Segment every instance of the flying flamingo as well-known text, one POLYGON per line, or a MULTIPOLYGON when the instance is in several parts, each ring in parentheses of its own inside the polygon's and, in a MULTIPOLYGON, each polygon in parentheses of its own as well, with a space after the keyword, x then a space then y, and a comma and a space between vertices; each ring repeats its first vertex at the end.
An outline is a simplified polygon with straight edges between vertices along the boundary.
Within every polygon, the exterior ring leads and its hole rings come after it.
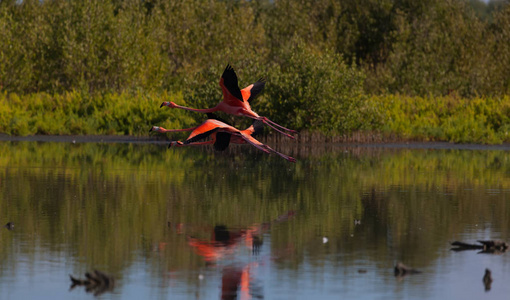
POLYGON ((209 113, 217 111, 222 111, 229 114, 240 116, 244 116, 259 120, 266 124, 275 130, 291 138, 295 138, 293 136, 280 130, 285 130, 293 133, 297 133, 297 131, 286 128, 270 120, 266 117, 260 116, 251 109, 249 102, 252 100, 261 92, 265 85, 265 80, 261 79, 255 83, 248 86, 241 90, 238 85, 238 81, 237 76, 233 68, 228 64, 224 71, 219 83, 223 93, 223 100, 219 104, 212 108, 204 109, 196 109, 178 105, 173 102, 166 101, 162 103, 160 107, 167 106, 171 108, 176 108, 203 113, 209 113))
MULTIPOLYGON (((215 132, 210 135, 212 140, 201 142, 196 142, 187 144, 191 146, 202 145, 206 145, 213 144, 216 151, 223 151, 227 148, 230 143, 237 144, 245 144, 246 142, 244 139, 238 136, 232 136, 232 134, 225 132, 215 132)), ((263 131, 263 124, 260 120, 255 120, 251 126, 246 129, 241 132, 243 132, 254 137, 259 134, 263 131)), ((162 127, 158 126, 152 126, 149 132, 155 131, 160 133, 175 132, 193 131, 199 126, 195 127, 183 129, 166 129, 162 127)), ((220 121, 228 125, 227 121, 223 120, 212 113, 207 113, 208 119, 215 119, 220 121)))
MULTIPOLYGON (((177 131, 189 131, 189 129, 193 130, 188 139, 183 142, 179 141, 173 141, 169 144, 169 148, 173 146, 180 147, 188 145, 195 145, 199 144, 199 141, 215 133, 226 133, 230 134, 234 137, 242 138, 246 142, 267 153, 271 153, 272 152, 291 162, 296 162, 295 158, 285 155, 258 141, 251 135, 254 131, 252 131, 251 126, 248 129, 241 131, 225 123, 215 119, 209 119, 193 129, 192 128, 176 130, 177 131)), ((206 142, 200 142, 200 145, 214 143, 211 141, 206 142)))

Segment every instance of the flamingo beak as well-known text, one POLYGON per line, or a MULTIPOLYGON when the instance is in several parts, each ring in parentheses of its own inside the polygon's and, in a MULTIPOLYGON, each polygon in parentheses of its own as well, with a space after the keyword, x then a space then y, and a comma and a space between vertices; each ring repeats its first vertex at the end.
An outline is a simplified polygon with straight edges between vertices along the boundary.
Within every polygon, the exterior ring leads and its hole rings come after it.
POLYGON ((172 146, 172 141, 168 146, 168 148, 171 148, 172 146))
POLYGON ((153 127, 151 127, 149 131, 149 133, 153 131, 153 127))
POLYGON ((160 106, 161 109, 165 104, 165 102, 163 102, 160 106))

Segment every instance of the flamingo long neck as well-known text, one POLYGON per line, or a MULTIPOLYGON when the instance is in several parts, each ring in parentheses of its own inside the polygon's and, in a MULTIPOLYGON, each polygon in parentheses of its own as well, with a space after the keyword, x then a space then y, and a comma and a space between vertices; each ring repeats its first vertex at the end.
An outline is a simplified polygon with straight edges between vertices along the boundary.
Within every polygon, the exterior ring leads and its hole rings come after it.
POLYGON ((218 111, 218 108, 216 107, 205 109, 198 109, 186 107, 184 106, 177 105, 174 107, 186 110, 191 111, 202 113, 209 113, 213 112, 218 111))
POLYGON ((179 129, 168 129, 160 128, 160 132, 164 133, 171 132, 181 132, 188 131, 192 131, 197 127, 191 127, 193 128, 179 129))

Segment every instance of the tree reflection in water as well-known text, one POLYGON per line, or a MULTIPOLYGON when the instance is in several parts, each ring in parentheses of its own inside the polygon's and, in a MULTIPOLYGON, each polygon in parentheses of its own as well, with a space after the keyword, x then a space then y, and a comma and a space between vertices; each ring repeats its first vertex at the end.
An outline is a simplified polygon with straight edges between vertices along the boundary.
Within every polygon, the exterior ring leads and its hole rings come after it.
MULTIPOLYGON (((123 293, 125 286, 149 287, 163 294, 182 286, 193 290, 203 286, 196 273, 215 271, 240 294, 241 286, 248 286, 253 296, 253 286, 264 286, 265 296, 270 296, 271 287, 256 274, 267 261, 271 262, 270 270, 290 280, 307 276, 291 293, 301 293, 308 282, 328 282, 321 274, 343 279, 352 287, 358 284, 336 271, 365 269, 370 276, 380 269, 389 271, 397 260, 424 271, 421 280, 430 282, 430 269, 441 261, 441 266, 451 264, 449 245, 452 240, 507 239, 510 227, 510 202, 506 201, 510 190, 510 152, 504 151, 437 149, 391 149, 352 147, 313 148, 296 153, 284 150, 299 158, 298 164, 289 164, 281 159, 235 150, 222 154, 194 149, 167 151, 164 144, 106 144, 2 142, 0 148, 0 220, 17 224, 12 232, 4 228, 0 237, 0 287, 14 294, 25 289, 17 283, 46 274, 48 269, 40 270, 41 266, 53 266, 55 258, 64 261, 63 267, 53 268, 63 272, 62 283, 67 291, 68 273, 79 274, 98 268, 118 279, 115 293, 123 293), (144 279, 129 280, 140 269, 149 272, 144 279), (243 271, 247 276, 248 285, 242 285, 243 271), (329 239, 325 245, 319 240, 325 236, 329 239), (10 280, 12 273, 19 274, 16 280, 10 280), (302 274, 303 266, 312 271, 302 274)), ((503 279, 497 266, 489 266, 499 280, 503 279)), ((416 284, 416 288, 428 292, 425 284, 416 284)), ((331 281, 340 289, 344 281, 331 281)), ((497 294, 499 286, 492 286, 491 293, 497 294)))

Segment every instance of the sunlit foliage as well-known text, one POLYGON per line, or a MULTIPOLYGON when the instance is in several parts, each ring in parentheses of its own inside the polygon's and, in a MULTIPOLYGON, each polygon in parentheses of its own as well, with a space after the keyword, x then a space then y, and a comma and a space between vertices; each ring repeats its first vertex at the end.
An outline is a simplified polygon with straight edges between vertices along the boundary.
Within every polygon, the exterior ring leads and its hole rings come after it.
MULTIPOLYGON (((163 94, 194 107, 211 107, 222 98, 217 82, 225 65, 230 62, 238 73, 241 85, 246 86, 263 76, 268 80, 265 92, 252 105, 256 111, 284 125, 300 130, 309 130, 328 135, 339 135, 361 130, 379 130, 386 114, 369 100, 372 95, 398 95, 415 96, 424 101, 447 95, 468 99, 500 98, 510 93, 510 7, 503 1, 492 1, 487 4, 479 1, 449 0, 416 1, 412 0, 343 0, 283 0, 171 1, 149 0, 68 1, 64 0, 44 1, 0 1, 0 91, 2 95, 0 113, 0 131, 13 134, 48 133, 55 134, 70 133, 91 134, 116 133, 137 134, 138 115, 149 121, 162 121, 161 113, 147 107, 148 113, 130 112, 133 106, 144 107, 146 98, 163 94), (72 115, 58 118, 69 120, 59 125, 50 122, 59 111, 47 110, 70 96, 77 106, 109 112, 113 115, 99 120, 85 109, 77 109, 72 115), (29 103, 38 99, 56 104, 41 107, 47 118, 25 113, 22 103, 29 103), (129 106, 122 100, 132 96, 129 106), (122 120, 133 114, 132 121, 122 120)), ((202 115, 172 112, 181 125, 188 124, 186 117, 200 122, 202 115)), ((453 141, 478 141, 478 137, 456 137, 453 141)), ((443 135, 433 135, 430 139, 451 139, 443 135)), ((483 140, 489 142, 506 140, 499 137, 483 140)), ((473 122, 483 122, 475 114, 473 122)))

